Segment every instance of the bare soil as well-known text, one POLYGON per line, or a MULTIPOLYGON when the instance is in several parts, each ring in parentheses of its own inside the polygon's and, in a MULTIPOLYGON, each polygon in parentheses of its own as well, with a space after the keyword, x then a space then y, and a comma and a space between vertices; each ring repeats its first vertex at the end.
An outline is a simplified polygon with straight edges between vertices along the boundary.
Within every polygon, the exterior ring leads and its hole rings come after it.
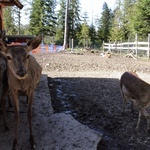
MULTIPOLYGON (((140 59, 136 60, 122 56, 112 55, 112 58, 102 58, 99 54, 85 53, 82 55, 59 53, 45 53, 41 54, 34 54, 34 55, 43 68, 43 74, 47 74, 49 90, 45 95, 45 91, 46 86, 43 78, 40 83, 36 91, 35 98, 36 100, 33 105, 33 123, 35 127, 34 131, 35 139, 39 146, 37 150, 50 150, 49 140, 52 144, 57 142, 53 139, 50 139, 50 135, 54 133, 53 129, 56 124, 55 122, 52 127, 50 103, 50 97, 48 92, 50 92, 53 109, 55 114, 63 112, 72 116, 81 123, 104 135, 97 146, 97 150, 150 150, 150 134, 147 133, 146 128, 146 122, 145 118, 142 119, 139 132, 137 133, 135 129, 139 112, 135 109, 134 115, 131 113, 130 102, 127 103, 125 116, 121 114, 122 102, 122 96, 120 92, 119 81, 121 75, 128 70, 136 70, 138 75, 144 80, 150 83, 150 79, 149 75, 150 69, 150 64, 149 60, 144 60, 140 59), (37 113, 34 113, 36 109, 37 113)), ((23 98, 20 112, 21 116, 20 139, 20 145, 19 149, 25 150, 29 149, 28 132, 27 109, 26 101, 23 98)), ((2 128, 0 128, 0 145, 1 143, 0 149, 4 150, 7 149, 11 149, 14 131, 13 109, 9 109, 7 112, 10 130, 9 132, 4 132, 2 128)), ((2 122, 0 122, 0 126, 3 127, 2 122)), ((0 113, 0 118, 2 121, 2 116, 0 113)), ((59 135, 57 135, 58 139, 59 135)))
POLYGON ((150 136, 146 130, 146 121, 144 117, 141 123, 139 133, 136 132, 135 127, 137 122, 138 112, 135 108, 134 114, 131 113, 130 102, 127 103, 126 108, 126 114, 124 115, 121 114, 122 100, 122 96, 120 92, 119 79, 122 73, 128 70, 136 70, 140 77, 150 83, 150 79, 148 74, 150 71, 150 62, 147 60, 135 60, 131 58, 126 58, 123 56, 116 56, 114 55, 110 58, 103 58, 98 54, 94 54, 88 53, 81 55, 59 53, 55 54, 39 54, 35 55, 38 60, 43 67, 44 72, 48 74, 48 82, 51 95, 52 99, 52 105, 55 113, 64 112, 70 114, 77 120, 83 124, 103 134, 103 138, 99 143, 97 147, 98 150, 146 150, 150 149, 150 136))

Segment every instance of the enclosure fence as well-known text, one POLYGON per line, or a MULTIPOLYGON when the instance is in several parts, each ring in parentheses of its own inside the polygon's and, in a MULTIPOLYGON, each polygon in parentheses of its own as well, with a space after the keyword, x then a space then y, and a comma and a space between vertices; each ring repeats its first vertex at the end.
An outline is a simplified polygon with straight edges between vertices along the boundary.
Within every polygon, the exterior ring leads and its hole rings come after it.
MULTIPOLYGON (((32 50, 31 54, 32 52, 32 54, 45 53, 52 53, 59 52, 63 50, 63 46, 59 45, 51 44, 40 44, 36 49, 32 50)), ((15 45, 26 45, 26 43, 23 43, 13 42, 10 44, 8 44, 8 46, 15 45)))
POLYGON ((59 45, 49 44, 40 44, 42 45, 38 45, 40 46, 32 51, 33 54, 42 53, 52 53, 59 52, 63 50, 63 46, 59 45))
POLYGON ((147 55, 145 56, 149 58, 150 56, 150 34, 148 34, 148 41, 146 42, 140 42, 137 40, 137 36, 136 34, 135 41, 133 42, 122 42, 124 43, 120 42, 111 42, 107 43, 103 42, 103 49, 104 53, 106 51, 113 52, 117 52, 121 54, 122 53, 127 53, 125 54, 131 53, 135 55, 137 57, 141 55, 147 55))

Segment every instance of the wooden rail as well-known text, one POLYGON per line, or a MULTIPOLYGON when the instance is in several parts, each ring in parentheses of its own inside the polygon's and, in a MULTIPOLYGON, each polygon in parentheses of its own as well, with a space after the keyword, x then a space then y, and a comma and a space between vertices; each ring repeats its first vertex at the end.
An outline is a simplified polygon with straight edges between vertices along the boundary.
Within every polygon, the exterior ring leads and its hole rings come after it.
POLYGON ((111 52, 112 51, 116 51, 120 53, 121 54, 122 52, 131 53, 132 50, 132 53, 136 55, 136 58, 140 52, 145 52, 148 58, 150 57, 150 34, 148 34, 148 41, 146 42, 140 42, 136 40, 137 41, 132 42, 128 42, 120 43, 122 42, 118 43, 120 42, 107 43, 103 42, 103 51, 105 51, 106 50, 111 52))

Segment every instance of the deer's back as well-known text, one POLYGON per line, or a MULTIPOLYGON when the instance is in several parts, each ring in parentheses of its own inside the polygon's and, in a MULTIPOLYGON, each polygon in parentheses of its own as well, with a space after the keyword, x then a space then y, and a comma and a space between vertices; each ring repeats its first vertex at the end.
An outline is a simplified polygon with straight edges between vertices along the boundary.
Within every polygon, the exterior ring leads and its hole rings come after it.
POLYGON ((121 77, 120 81, 120 85, 123 93, 129 98, 133 99, 140 102, 141 103, 146 103, 150 101, 150 85, 141 79, 137 76, 134 76, 136 75, 129 73, 131 72, 125 72, 121 77))

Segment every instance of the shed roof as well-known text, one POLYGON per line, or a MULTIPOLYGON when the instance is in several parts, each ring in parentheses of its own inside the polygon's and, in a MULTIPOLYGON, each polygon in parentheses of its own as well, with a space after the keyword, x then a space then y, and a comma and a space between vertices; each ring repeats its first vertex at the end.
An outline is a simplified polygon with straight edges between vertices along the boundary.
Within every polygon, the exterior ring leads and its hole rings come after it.
POLYGON ((16 5, 18 8, 22 9, 23 7, 23 5, 17 0, 0 0, 0 4, 2 4, 6 6, 12 6, 16 5))

